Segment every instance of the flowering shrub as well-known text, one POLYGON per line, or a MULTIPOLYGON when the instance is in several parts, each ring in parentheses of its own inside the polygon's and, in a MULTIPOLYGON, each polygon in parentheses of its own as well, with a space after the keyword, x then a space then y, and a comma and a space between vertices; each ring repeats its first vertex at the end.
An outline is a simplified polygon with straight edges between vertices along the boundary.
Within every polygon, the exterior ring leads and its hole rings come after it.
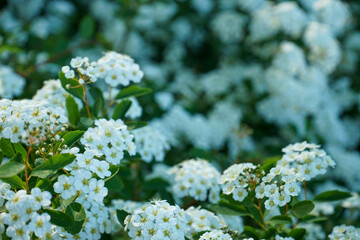
POLYGON ((360 46, 359 3, 355 1, 327 0, 283 0, 218 0, 130 1, 98 0, 86 2, 78 0, 40 0, 24 1, 10 0, 0 6, 0 239, 53 239, 216 240, 261 240, 360 239, 359 155, 359 80, 360 46))

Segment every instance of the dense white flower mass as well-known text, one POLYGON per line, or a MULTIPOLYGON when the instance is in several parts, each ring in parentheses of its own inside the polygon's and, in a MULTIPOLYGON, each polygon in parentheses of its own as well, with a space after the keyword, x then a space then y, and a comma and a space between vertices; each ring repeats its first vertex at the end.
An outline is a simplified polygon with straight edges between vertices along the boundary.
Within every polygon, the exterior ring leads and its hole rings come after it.
POLYGON ((81 143, 88 148, 96 151, 100 154, 105 156, 105 160, 111 164, 118 165, 124 156, 124 151, 126 151, 131 155, 135 155, 136 151, 136 146, 134 142, 134 136, 127 130, 127 126, 120 119, 116 120, 97 119, 99 120, 95 120, 95 128, 88 128, 81 140, 81 143))
POLYGON ((326 173, 328 167, 334 167, 335 163, 329 155, 327 155, 325 151, 321 149, 319 145, 312 144, 305 142, 289 145, 283 149, 284 154, 281 160, 277 161, 277 167, 282 168, 281 172, 293 171, 296 173, 295 178, 298 182, 303 180, 308 181, 317 176, 322 175, 326 173))
POLYGON ((4 223, 7 227, 5 234, 13 239, 30 239, 31 234, 35 234, 36 237, 45 237, 50 232, 53 227, 50 222, 50 216, 47 212, 42 213, 38 211, 42 209, 48 208, 51 203, 51 196, 50 192, 42 191, 38 188, 33 188, 29 194, 24 190, 20 190, 16 192, 12 191, 9 184, 1 182, 0 186, 2 195, 2 203, 5 199, 4 211, 2 211, 0 218, 1 218, 0 229, 2 233, 4 230, 4 223))
POLYGON ((154 159, 156 161, 164 161, 166 151, 169 150, 170 146, 166 137, 160 132, 155 128, 151 126, 146 126, 146 127, 134 130, 133 133, 135 137, 135 141, 137 152, 139 152, 143 161, 150 162, 154 159))
POLYGON ((15 143, 20 141, 27 144, 37 144, 48 138, 48 134, 56 135, 59 131, 64 131, 67 121, 68 121, 63 108, 57 107, 49 107, 47 101, 27 100, 13 100, 2 99, 0 102, 1 107, 0 112, 0 136, 8 139, 12 142, 15 143))
POLYGON ((234 200, 241 202, 248 196, 247 186, 248 187, 250 182, 256 182, 256 175, 254 174, 257 167, 251 163, 243 163, 241 164, 234 164, 224 171, 219 181, 220 186, 221 185, 223 193, 227 195, 232 194, 234 200))
POLYGON ((353 226, 339 225, 341 226, 336 226, 333 228, 332 233, 328 236, 330 240, 343 239, 356 240, 360 238, 360 229, 353 226))
POLYGON ((189 216, 189 220, 188 225, 190 228, 188 233, 186 234, 191 235, 194 233, 205 231, 210 231, 218 229, 223 226, 223 222, 222 224, 221 219, 213 213, 207 210, 198 208, 191 207, 185 211, 189 216))
POLYGON ((184 211, 177 206, 173 206, 169 204, 165 201, 154 201, 150 204, 146 205, 142 208, 136 210, 130 215, 126 217, 125 222, 125 229, 129 231, 129 235, 132 239, 137 240, 145 239, 164 240, 178 239, 181 240, 185 239, 185 233, 187 225, 187 216, 184 211))
POLYGON ((212 230, 212 231, 204 233, 204 234, 200 236, 200 240, 231 240, 233 239, 230 234, 226 233, 225 233, 221 230, 212 230))
POLYGON ((21 95, 25 86, 25 79, 16 73, 14 71, 11 67, 2 65, 0 65, 0 97, 4 98, 8 98, 10 99, 18 96, 21 95))
POLYGON ((130 82, 139 83, 143 77, 143 73, 140 69, 139 65, 135 63, 133 59, 126 55, 121 54, 114 52, 107 52, 105 56, 99 59, 97 63, 98 63, 97 68, 97 73, 99 77, 104 79, 106 83, 113 87, 120 86, 118 85, 125 86, 129 86, 130 82))
POLYGON ((169 172, 172 176, 172 192, 176 197, 181 198, 188 196, 192 197, 196 200, 201 201, 205 201, 207 198, 210 202, 214 203, 219 200, 220 190, 220 186, 218 185, 218 181, 220 177, 220 172, 207 161, 200 159, 190 159, 183 162, 171 168, 169 172))
POLYGON ((218 37, 219 37, 222 42, 227 43, 235 43, 241 40, 244 34, 243 29, 244 26, 246 21, 244 16, 241 15, 235 12, 229 11, 228 12, 224 11, 215 16, 213 20, 212 25, 213 30, 218 37))
POLYGON ((65 109, 65 101, 66 97, 70 95, 61 85, 61 84, 60 80, 46 80, 48 81, 44 81, 44 85, 41 89, 37 90, 36 94, 34 95, 33 99, 39 101, 44 99, 49 102, 52 106, 57 107, 61 107, 65 109))

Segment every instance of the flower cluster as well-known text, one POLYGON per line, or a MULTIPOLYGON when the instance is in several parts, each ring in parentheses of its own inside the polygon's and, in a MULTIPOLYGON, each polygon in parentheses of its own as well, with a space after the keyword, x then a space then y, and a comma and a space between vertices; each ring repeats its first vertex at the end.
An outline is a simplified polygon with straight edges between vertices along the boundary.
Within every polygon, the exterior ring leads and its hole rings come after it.
POLYGON ((226 233, 223 232, 225 231, 219 230, 213 230, 209 232, 207 232, 205 233, 200 236, 200 240, 231 240, 233 239, 230 234, 226 233))
POLYGON ((165 156, 166 151, 169 150, 170 146, 166 137, 160 132, 155 128, 151 126, 148 126, 143 128, 137 129, 132 132, 135 137, 135 141, 137 152, 140 153, 142 161, 150 162, 154 159, 157 161, 163 161, 165 156))
POLYGON ((116 87, 120 85, 123 86, 129 86, 130 82, 139 83, 143 77, 143 73, 140 69, 139 65, 135 63, 133 59, 126 55, 121 54, 114 52, 107 52, 105 56, 99 59, 97 63, 98 63, 98 76, 106 80, 104 81, 112 87, 116 87))
POLYGON ((189 231, 187 235, 191 235, 194 233, 205 231, 210 231, 218 229, 223 226, 223 225, 220 218, 213 213, 207 210, 198 208, 190 207, 184 212, 189 215, 190 221, 189 219, 188 226, 190 227, 189 231))
MULTIPOLYGON (((283 148, 284 155, 283 155, 282 159, 277 162, 277 168, 282 172, 286 173, 289 171, 294 171, 295 175, 295 179, 298 181, 308 181, 315 177, 326 173, 328 167, 334 167, 335 163, 330 156, 328 156, 324 150, 320 149, 319 145, 312 144, 305 142, 293 144, 283 148)), ((275 174, 271 174, 270 179, 272 175, 275 178, 275 174)), ((293 176, 289 176, 289 178, 293 178, 293 176)))
POLYGON ((220 172, 207 161, 200 159, 190 159, 183 162, 171 168, 169 172, 173 177, 172 191, 174 195, 179 198, 190 196, 199 201, 204 201, 208 198, 210 202, 214 203, 219 200, 220 191, 220 187, 217 183, 220 177, 220 172))
POLYGON ((177 206, 173 206, 169 204, 165 201, 154 201, 150 204, 146 205, 142 208, 135 210, 134 213, 126 217, 125 222, 125 229, 129 231, 129 235, 132 239, 137 240, 145 239, 164 240, 177 239, 181 240, 185 239, 184 233, 185 233, 187 221, 185 212, 177 206))
POLYGON ((46 191, 42 192, 39 188, 33 188, 30 194, 27 194, 25 190, 20 190, 16 192, 10 190, 11 186, 5 183, 1 183, 0 186, 2 198, 2 207, 5 199, 5 211, 1 213, 0 233, 4 231, 4 224, 8 226, 5 234, 13 239, 30 239, 31 234, 34 233, 36 237, 42 238, 49 234, 53 227, 50 222, 50 216, 47 212, 40 213, 41 208, 48 208, 51 203, 51 199, 52 197, 50 193, 46 191))
POLYGON ((241 202, 248 196, 248 190, 249 184, 255 184, 259 181, 255 173, 257 167, 251 163, 244 163, 242 164, 235 164, 226 169, 219 180, 219 184, 221 185, 223 193, 228 195, 232 194, 234 200, 241 202))
POLYGON ((332 233, 328 236, 330 240, 343 239, 356 240, 360 238, 360 229, 353 226, 339 225, 341 226, 336 226, 333 228, 332 233))
POLYGON ((84 84, 94 82, 96 82, 99 75, 100 69, 98 68, 98 64, 95 62, 89 62, 89 58, 85 57, 83 58, 81 57, 71 58, 70 65, 71 67, 67 66, 63 66, 61 70, 64 74, 66 78, 71 79, 75 79, 75 73, 74 68, 79 75, 79 81, 78 79, 79 84, 84 84))
POLYGON ((25 79, 19 75, 15 73, 13 69, 11 67, 7 66, 0 65, 0 95, 2 98, 6 98, 10 99, 17 96, 21 95, 23 91, 23 89, 25 85, 25 79))
POLYGON ((127 129, 127 126, 120 119, 116 120, 97 119, 95 122, 96 127, 92 128, 88 128, 81 140, 80 140, 83 145, 87 148, 94 150, 100 154, 105 156, 105 160, 111 164, 117 165, 124 157, 124 151, 126 151, 131 155, 135 155, 136 151, 136 146, 134 142, 133 143, 134 137, 127 129))
MULTIPOLYGON (((62 88, 60 80, 46 80, 48 81, 44 81, 44 85, 41 89, 37 90, 36 94, 34 95, 33 99, 38 101, 45 100, 49 103, 50 106, 55 107, 60 107, 64 109, 65 109, 65 103, 66 97, 70 95, 68 92, 66 92, 64 88, 62 88)), ((81 106, 81 102, 77 100, 77 104, 81 106)))
POLYGON ((63 108, 55 107, 49 107, 47 101, 27 100, 15 100, 13 101, 5 99, 0 100, 1 109, 0 110, 0 137, 10 139, 11 142, 15 143, 20 141, 27 144, 36 144, 53 137, 57 134, 57 138, 61 138, 58 134, 62 131, 65 131, 67 121, 68 121, 63 108))

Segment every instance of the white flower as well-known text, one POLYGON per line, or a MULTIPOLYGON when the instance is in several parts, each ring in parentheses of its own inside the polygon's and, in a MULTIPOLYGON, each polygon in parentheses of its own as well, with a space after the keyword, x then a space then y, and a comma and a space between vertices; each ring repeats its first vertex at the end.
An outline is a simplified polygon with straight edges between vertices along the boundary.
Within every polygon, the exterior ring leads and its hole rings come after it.
POLYGON ((64 199, 68 199, 77 193, 73 184, 75 179, 74 176, 68 176, 62 175, 58 177, 57 182, 55 182, 54 187, 54 191, 57 193, 61 194, 62 198, 64 199))
POLYGON ((28 226, 29 226, 29 230, 34 232, 37 237, 43 237, 46 233, 50 231, 51 227, 50 219, 50 215, 46 213, 42 213, 41 215, 37 214, 36 214, 32 217, 30 222, 28 226))

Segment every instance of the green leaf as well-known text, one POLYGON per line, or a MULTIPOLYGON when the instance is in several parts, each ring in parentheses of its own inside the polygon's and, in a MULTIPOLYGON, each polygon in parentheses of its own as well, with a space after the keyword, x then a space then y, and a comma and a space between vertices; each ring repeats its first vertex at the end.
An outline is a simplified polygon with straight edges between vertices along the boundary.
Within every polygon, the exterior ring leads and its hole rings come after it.
POLYGON ((292 219, 290 217, 286 216, 278 215, 280 216, 275 216, 271 218, 268 222, 275 225, 278 224, 284 225, 287 224, 292 224, 292 219))
MULTIPOLYGON (((25 166, 24 164, 12 161, 10 161, 0 166, 0 178, 7 178, 12 177, 16 175, 24 170, 25 166)), ((20 155, 21 157, 21 154, 20 155)))
POLYGON ((144 182, 143 187, 144 189, 148 190, 163 189, 169 186, 169 183, 163 179, 159 178, 153 178, 155 179, 151 179, 144 182))
POLYGON ((294 205, 293 206, 291 209, 291 213, 297 218, 301 218, 305 216, 311 212, 314 208, 315 206, 313 202, 309 200, 306 200, 299 202, 294 205))
POLYGON ((93 19, 88 15, 84 17, 83 17, 81 21, 80 22, 79 28, 79 32, 82 38, 84 38, 84 39, 92 37, 94 33, 95 29, 95 23, 93 19))
POLYGON ((234 210, 234 209, 224 205, 218 204, 210 204, 212 205, 207 205, 209 206, 205 207, 213 212, 218 213, 224 215, 234 215, 245 216, 249 214, 247 212, 234 210))
POLYGON ((69 123, 74 127, 76 126, 80 118, 80 115, 78 106, 76 102, 72 96, 70 95, 66 97, 66 106, 69 123))
POLYGON ((119 176, 114 176, 114 177, 105 182, 105 186, 109 191, 116 192, 122 192, 120 191, 124 188, 124 184, 123 182, 119 176))
POLYGON ((306 230, 302 228, 295 228, 297 229, 293 229, 288 235, 296 240, 300 240, 304 239, 306 232, 306 230))
POLYGON ((124 100, 117 104, 114 110, 112 118, 115 120, 119 119, 123 119, 124 116, 131 106, 132 102, 129 100, 124 100))
POLYGON ((119 166, 111 165, 110 166, 109 170, 111 173, 111 175, 103 180, 106 182, 110 180, 118 173, 120 168, 119 166))
POLYGON ((266 230, 260 237, 260 239, 272 239, 271 237, 275 236, 275 235, 277 232, 278 231, 274 228, 270 228, 266 230))
POLYGON ((331 190, 333 191, 327 191, 320 194, 316 196, 315 195, 314 201, 321 202, 327 202, 343 200, 348 198, 352 197, 352 194, 348 192, 335 190, 331 190))
POLYGON ((8 157, 12 157, 15 153, 15 151, 12 144, 9 139, 3 138, 1 138, 0 141, 0 148, 4 155, 8 157))
POLYGON ((75 202, 71 202, 66 208, 66 209, 65 213, 71 217, 74 223, 75 224, 69 227, 64 227, 65 230, 73 235, 74 235, 80 232, 84 224, 86 217, 86 213, 83 207, 80 203, 75 202))
POLYGON ((121 90, 117 95, 115 98, 115 99, 119 99, 131 97, 136 97, 148 94, 152 92, 153 91, 149 88, 142 87, 135 85, 131 85, 133 86, 130 86, 121 90))
POLYGON ((82 99, 84 98, 84 92, 83 88, 79 83, 79 82, 73 79, 67 79, 62 71, 60 71, 58 75, 59 78, 61 82, 62 87, 68 92, 74 96, 79 98, 82 99), (69 89, 65 86, 69 85, 70 87, 69 89))
POLYGON ((42 178, 46 178, 55 173, 67 165, 73 162, 75 158, 75 155, 66 153, 64 154, 60 154, 52 156, 52 157, 42 164, 37 167, 32 171, 31 176, 36 176, 42 178))
POLYGON ((51 185, 51 181, 48 179, 44 179, 38 178, 36 183, 35 187, 37 187, 43 190, 47 190, 50 186, 51 185))
POLYGON ((92 109, 94 117, 95 116, 97 116, 102 113, 103 110, 105 105, 105 100, 104 100, 102 91, 98 88, 94 86, 91 86, 89 89, 89 91, 94 103, 93 104, 92 109))
POLYGON ((80 123, 86 127, 87 128, 92 127, 94 123, 94 121, 88 117, 81 117, 80 119, 80 123))
POLYGON ((260 166, 260 170, 264 170, 267 174, 270 170, 270 169, 276 166, 277 161, 281 159, 281 156, 273 156, 275 157, 266 158, 263 163, 261 167, 260 166))
POLYGON ((19 188, 26 189, 26 183, 22 181, 20 177, 16 175, 11 177, 5 178, 1 178, 2 181, 9 184, 13 187, 15 188, 19 188))
POLYGON ((49 214, 51 218, 50 221, 53 224, 62 227, 70 227, 75 224, 73 220, 72 217, 67 214, 60 211, 49 209, 44 209, 43 211, 49 214))
POLYGON ((300 222, 320 222, 325 221, 328 219, 325 217, 320 217, 313 215, 309 215, 305 216, 304 218, 302 218, 300 222))
POLYGON ((21 153, 17 152, 9 161, 10 162, 14 162, 19 163, 23 165, 24 165, 24 160, 21 153))
POLYGON ((125 219, 129 214, 129 213, 123 210, 116 210, 117 217, 119 221, 122 225, 124 225, 124 221, 125 219))
POLYGON ((19 153, 17 152, 21 153, 22 158, 25 159, 26 159, 27 153, 26 149, 19 143, 14 143, 13 145, 15 149, 16 152, 19 153))
POLYGON ((132 130, 140 128, 147 126, 147 123, 143 121, 128 121, 124 123, 127 125, 128 130, 132 130))
POLYGON ((259 238, 259 236, 256 230, 252 227, 248 226, 244 226, 244 228, 243 232, 247 237, 251 237, 255 239, 256 240, 260 239, 259 238))
POLYGON ((71 148, 74 144, 80 140, 84 133, 84 131, 77 130, 75 131, 68 132, 63 136, 64 142, 62 143, 68 146, 68 148, 71 148))

